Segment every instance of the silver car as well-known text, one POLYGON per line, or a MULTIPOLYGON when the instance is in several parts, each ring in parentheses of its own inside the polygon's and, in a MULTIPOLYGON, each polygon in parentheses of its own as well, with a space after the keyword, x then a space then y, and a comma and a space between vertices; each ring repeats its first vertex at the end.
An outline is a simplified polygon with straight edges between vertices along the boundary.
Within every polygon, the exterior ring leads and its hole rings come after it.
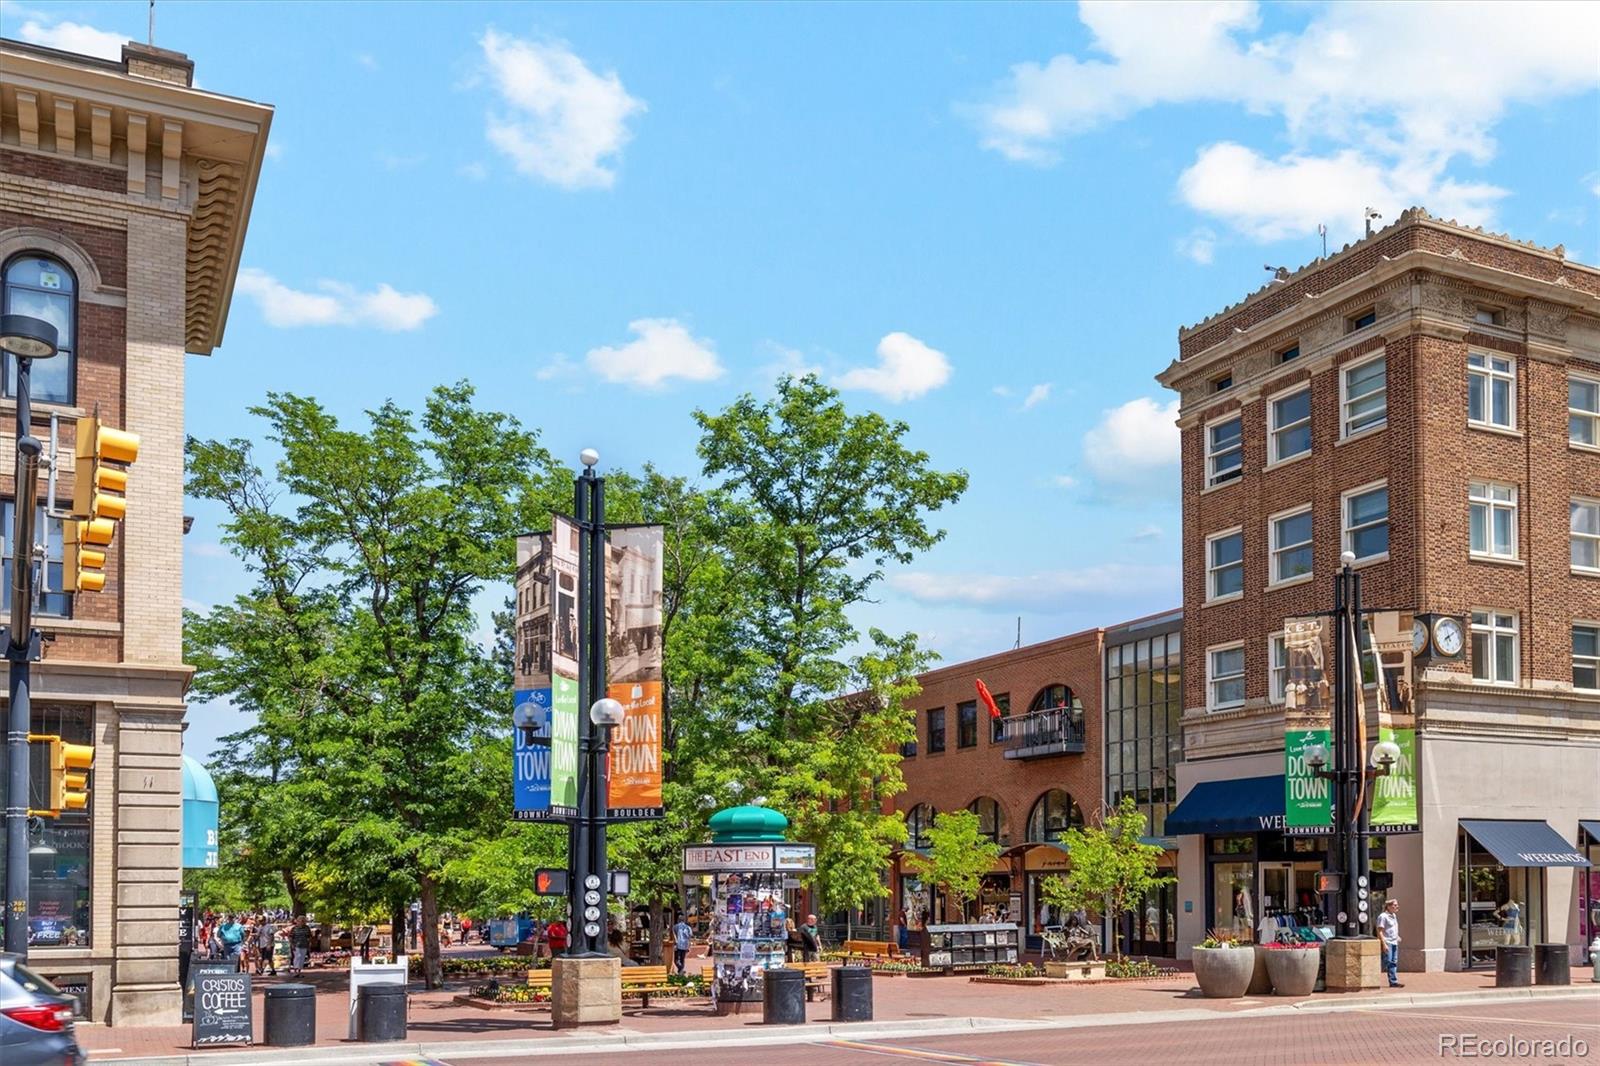
POLYGON ((76 1000, 59 992, 49 981, 30 970, 14 954, 0 953, 0 1062, 7 1066, 82 1066, 87 1058, 75 1040, 76 1000))

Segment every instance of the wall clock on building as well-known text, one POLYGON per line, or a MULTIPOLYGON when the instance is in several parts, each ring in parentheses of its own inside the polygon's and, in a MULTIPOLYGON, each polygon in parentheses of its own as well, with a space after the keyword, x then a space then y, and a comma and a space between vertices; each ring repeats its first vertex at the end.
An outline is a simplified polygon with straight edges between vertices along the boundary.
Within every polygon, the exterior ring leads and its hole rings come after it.
POLYGON ((1414 620, 1412 637, 1413 643, 1413 657, 1424 657, 1428 651, 1430 633, 1428 624, 1423 618, 1419 617, 1414 620))
POLYGON ((1461 655, 1464 647, 1464 633, 1461 621, 1453 617, 1441 617, 1434 620, 1432 626, 1432 641, 1435 657, 1444 658, 1456 658, 1461 655))

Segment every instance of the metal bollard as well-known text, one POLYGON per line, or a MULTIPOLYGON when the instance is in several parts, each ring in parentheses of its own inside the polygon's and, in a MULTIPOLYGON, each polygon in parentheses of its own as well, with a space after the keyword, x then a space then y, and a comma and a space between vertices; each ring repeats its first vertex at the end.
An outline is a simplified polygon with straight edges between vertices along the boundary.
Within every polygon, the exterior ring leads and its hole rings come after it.
POLYGON ((1500 946, 1496 948, 1495 963, 1495 987, 1527 987, 1533 985, 1533 948, 1529 946, 1500 946))
POLYGON ((805 976, 803 970, 787 967, 766 968, 763 975, 763 1024, 793 1025, 805 1023, 805 976))
POLYGON ((873 1017, 873 1000, 872 973, 870 968, 862 966, 840 966, 831 971, 831 987, 833 1006, 832 1021, 870 1021, 873 1017))
POLYGON ((267 987, 264 993, 264 1021, 263 1040, 267 1046, 303 1046, 315 1043, 315 987, 309 984, 286 983, 267 987))
POLYGON ((1571 985, 1569 945, 1564 944, 1540 944, 1535 947, 1534 968, 1536 983, 1540 985, 1571 985))
POLYGON ((357 1015, 357 1028, 358 1040, 366 1042, 388 1042, 404 1040, 406 1036, 407 987, 403 984, 393 983, 374 983, 360 986, 358 992, 357 1015))

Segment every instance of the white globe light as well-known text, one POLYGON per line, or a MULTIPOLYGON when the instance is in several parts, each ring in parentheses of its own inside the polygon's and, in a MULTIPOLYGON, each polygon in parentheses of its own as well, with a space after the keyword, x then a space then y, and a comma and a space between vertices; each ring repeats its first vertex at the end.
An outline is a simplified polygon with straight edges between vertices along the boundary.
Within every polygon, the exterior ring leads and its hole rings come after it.
POLYGON ((591 468, 598 464, 600 457, 597 450, 590 448, 585 448, 580 453, 580 462, 587 468, 591 468))
POLYGON ((1328 761, 1328 752, 1326 746, 1319 744, 1313 744, 1304 749, 1304 757, 1308 765, 1315 769, 1326 765, 1328 761))
POLYGON ((1371 765, 1378 768, 1392 765, 1400 760, 1402 753, 1400 747, 1395 742, 1386 740, 1380 742, 1374 746, 1371 756, 1371 765))
POLYGON ((607 697, 596 701, 591 705, 590 712, 591 721, 596 725, 607 727, 613 727, 621 725, 625 718, 625 709, 619 701, 607 697))
POLYGON ((1348 567, 1353 566, 1356 560, 1356 556, 1354 552, 1348 550, 1341 553, 1340 560, 1341 567, 1348 567))

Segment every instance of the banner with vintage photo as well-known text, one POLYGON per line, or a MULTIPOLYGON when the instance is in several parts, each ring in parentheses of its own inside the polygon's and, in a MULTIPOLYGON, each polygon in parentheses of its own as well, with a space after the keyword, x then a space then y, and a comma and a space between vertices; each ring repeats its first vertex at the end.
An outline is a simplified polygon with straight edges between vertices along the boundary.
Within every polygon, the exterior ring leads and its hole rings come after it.
POLYGON ((625 706, 624 724, 613 730, 609 758, 609 817, 620 820, 642 820, 662 817, 662 691, 663 527, 657 526, 616 526, 610 530, 606 562, 606 582, 608 695, 625 706))
POLYGON ((1387 834, 1413 832, 1418 830, 1418 785, 1415 724, 1412 700, 1413 615, 1409 612, 1388 611, 1369 615, 1363 650, 1362 680, 1374 683, 1378 702, 1378 743, 1393 742, 1401 753, 1384 775, 1374 778, 1369 820, 1372 831, 1387 834))
POLYGON ((547 532, 520 536, 517 543, 513 648, 513 818, 526 821, 552 820, 555 816, 550 812, 551 702, 551 667, 550 536, 547 532))
POLYGON ((550 673, 550 811, 554 817, 575 817, 578 812, 579 709, 578 689, 580 613, 579 595, 580 530, 570 518, 557 515, 552 523, 549 584, 551 631, 550 673))
POLYGON ((1283 671, 1285 730, 1285 832, 1292 835, 1320 834, 1330 832, 1333 820, 1330 781, 1316 773, 1308 756, 1313 749, 1319 749, 1325 759, 1324 769, 1332 769, 1332 650, 1325 618, 1307 617, 1284 620, 1284 662, 1272 666, 1283 671))

